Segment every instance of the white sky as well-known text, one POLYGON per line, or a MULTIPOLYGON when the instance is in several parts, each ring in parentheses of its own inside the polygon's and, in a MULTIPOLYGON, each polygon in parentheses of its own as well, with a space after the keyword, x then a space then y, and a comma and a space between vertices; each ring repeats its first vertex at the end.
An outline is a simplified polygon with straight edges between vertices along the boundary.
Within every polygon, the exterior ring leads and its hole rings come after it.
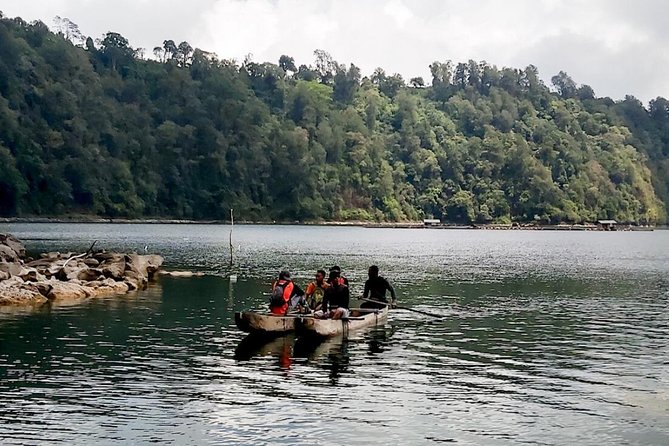
POLYGON ((428 65, 435 60, 485 60, 491 64, 521 68, 534 63, 547 83, 560 70, 567 71, 577 83, 591 84, 598 96, 610 96, 617 100, 630 93, 645 102, 658 96, 669 96, 669 1, 661 0, 192 0, 188 1, 168 0, 2 0, 0 8, 7 17, 19 16, 26 20, 40 19, 51 26, 54 15, 66 17, 77 23, 84 34, 96 38, 108 31, 116 31, 128 38, 133 46, 145 48, 147 55, 165 39, 186 40, 194 47, 214 52, 220 57, 242 59, 250 52, 255 60, 277 62, 281 54, 293 56, 298 64, 312 64, 314 48, 327 50, 340 63, 355 63, 368 75, 379 65, 389 73, 399 72, 406 78, 421 76, 430 81, 428 65))

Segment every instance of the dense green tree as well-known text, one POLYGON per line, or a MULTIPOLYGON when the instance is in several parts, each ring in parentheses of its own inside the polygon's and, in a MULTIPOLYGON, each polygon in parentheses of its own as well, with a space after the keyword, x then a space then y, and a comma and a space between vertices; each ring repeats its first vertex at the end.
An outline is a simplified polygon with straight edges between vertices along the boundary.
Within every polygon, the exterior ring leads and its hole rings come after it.
POLYGON ((118 70, 116 68, 132 62, 135 55, 135 51, 129 44, 128 40, 118 33, 112 32, 107 32, 100 43, 100 52, 103 58, 103 61, 113 70, 118 70))
POLYGON ((314 56, 316 57, 315 64, 315 71, 318 75, 320 82, 324 84, 331 84, 335 74, 340 68, 337 62, 333 59, 331 55, 325 51, 318 49, 314 51, 314 56))
POLYGON ((334 77, 333 90, 333 94, 334 100, 344 104, 350 104, 353 100, 356 93, 359 87, 361 76, 359 68, 352 64, 351 64, 348 70, 343 66, 339 67, 334 77))
POLYGON ((591 87, 577 84, 563 72, 553 78, 555 94, 540 79, 537 67, 500 69, 485 62, 434 62, 430 67, 433 82, 427 87, 422 78, 412 78, 408 87, 401 76, 377 69, 366 79, 355 65, 340 64, 324 51, 316 50, 314 64, 296 66, 294 58, 282 55, 277 64, 220 60, 213 54, 169 39, 154 48, 154 60, 143 60, 122 34, 109 32, 98 43, 77 34, 77 26, 63 18, 56 22, 56 35, 41 22, 27 23, 20 19, 0 18, 0 215, 56 215, 80 213, 117 217, 162 216, 202 219, 227 218, 230 206, 248 220, 358 219, 373 220, 402 220, 434 217, 461 223, 529 221, 548 222, 581 222, 607 218, 639 223, 663 223, 669 198, 669 101, 660 97, 645 106, 632 96, 620 101, 596 97, 591 87))
POLYGON ((559 73, 551 78, 551 80, 558 93, 561 97, 566 99, 576 97, 578 90, 577 85, 569 75, 563 71, 560 71, 559 73))
POLYGON ((415 77, 410 79, 410 85, 415 88, 421 88, 425 87, 425 82, 423 78, 421 77, 415 77))
POLYGON ((286 72, 290 72, 294 73, 298 71, 296 67, 294 58, 286 55, 281 55, 279 61, 279 66, 286 72))

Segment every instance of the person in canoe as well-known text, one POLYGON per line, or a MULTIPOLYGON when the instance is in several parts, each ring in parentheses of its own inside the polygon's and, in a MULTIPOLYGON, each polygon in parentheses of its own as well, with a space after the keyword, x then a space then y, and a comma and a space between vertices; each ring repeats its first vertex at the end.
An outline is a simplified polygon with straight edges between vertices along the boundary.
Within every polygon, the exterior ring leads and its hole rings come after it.
POLYGON ((340 272, 332 269, 331 268, 328 281, 329 286, 324 293, 322 308, 322 317, 325 318, 339 319, 346 318, 350 315, 349 306, 350 295, 347 280, 340 276, 340 272))
POLYGON ((369 266, 368 275, 368 279, 365 283, 363 295, 363 300, 369 299, 376 302, 367 301, 360 305, 361 308, 385 308, 388 302, 386 296, 386 291, 390 291, 391 297, 391 309, 396 305, 396 294, 391 284, 383 277, 379 275, 379 268, 375 265, 369 266))
POLYGON ((342 275, 340 266, 334 265, 336 266, 333 266, 329 269, 330 273, 335 272, 340 279, 347 287, 349 286, 349 282, 347 278, 342 275))
POLYGON ((315 281, 310 282, 306 289, 306 299, 310 309, 313 311, 321 310, 325 290, 330 286, 325 280, 325 270, 320 269, 316 272, 315 281))
POLYGON ((292 309, 296 309, 300 310, 306 307, 306 303, 304 300, 304 291, 296 284, 292 281, 289 271, 281 271, 278 277, 278 280, 273 283, 272 287, 272 291, 270 299, 270 310, 272 314, 282 316, 286 314, 292 309))

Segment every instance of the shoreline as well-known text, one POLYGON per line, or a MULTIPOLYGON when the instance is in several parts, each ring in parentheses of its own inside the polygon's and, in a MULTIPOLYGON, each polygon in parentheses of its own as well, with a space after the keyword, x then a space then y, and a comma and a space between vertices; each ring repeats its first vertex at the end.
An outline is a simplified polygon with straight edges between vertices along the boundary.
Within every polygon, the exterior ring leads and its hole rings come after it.
MULTIPOLYGON (((594 224, 565 224, 543 225, 528 222, 524 223, 500 224, 491 223, 481 224, 462 224, 452 223, 426 224, 421 221, 399 222, 340 221, 254 221, 236 220, 234 224, 241 225, 309 226, 342 226, 374 228, 415 229, 465 229, 488 230, 540 230, 563 231, 605 231, 594 224)), ((91 217, 83 216, 79 217, 0 217, 0 224, 26 223, 33 224, 162 224, 185 225, 230 225, 230 220, 199 220, 177 219, 145 218, 136 219, 91 217)), ((648 231, 669 229, 669 226, 641 226, 621 223, 615 231, 648 231)))

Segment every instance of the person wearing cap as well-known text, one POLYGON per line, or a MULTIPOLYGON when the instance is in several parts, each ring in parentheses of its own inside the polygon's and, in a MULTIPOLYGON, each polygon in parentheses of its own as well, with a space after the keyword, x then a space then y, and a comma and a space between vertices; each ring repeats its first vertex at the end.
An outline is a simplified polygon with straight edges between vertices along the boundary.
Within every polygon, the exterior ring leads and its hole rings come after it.
POLYGON ((328 281, 329 287, 325 290, 322 307, 323 317, 327 318, 338 319, 346 318, 350 315, 349 306, 350 295, 348 285, 348 281, 344 278, 340 276, 340 270, 331 267, 328 281))
POLYGON ((361 308, 385 308, 388 302, 386 296, 386 291, 390 291, 391 295, 391 307, 394 307, 396 303, 396 297, 395 292, 388 280, 383 277, 379 276, 379 268, 375 265, 369 266, 368 275, 368 279, 365 283, 363 296, 363 300, 370 299, 362 304, 361 303, 361 308))
POLYGON ((286 271, 281 271, 278 276, 278 280, 273 283, 272 288, 272 296, 270 299, 270 310, 272 314, 284 316, 290 309, 304 305, 304 291, 296 284, 291 279, 290 272, 286 271))

